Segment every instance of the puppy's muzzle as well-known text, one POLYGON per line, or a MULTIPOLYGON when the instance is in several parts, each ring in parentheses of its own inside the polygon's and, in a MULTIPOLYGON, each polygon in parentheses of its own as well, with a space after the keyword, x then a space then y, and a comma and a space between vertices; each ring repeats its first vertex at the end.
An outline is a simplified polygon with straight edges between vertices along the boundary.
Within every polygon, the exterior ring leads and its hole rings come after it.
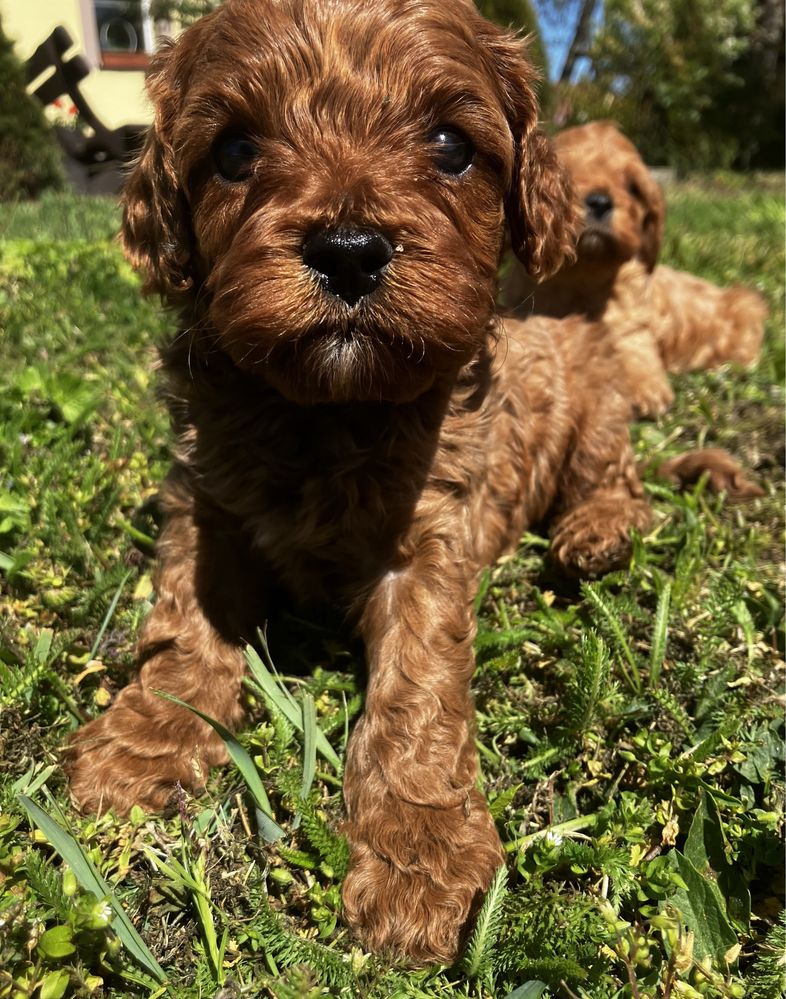
POLYGON ((305 265, 315 272, 325 290, 352 306, 375 290, 381 281, 385 269, 393 256, 393 247, 383 234, 373 229, 336 228, 321 230, 308 237, 303 246, 302 255, 305 265))

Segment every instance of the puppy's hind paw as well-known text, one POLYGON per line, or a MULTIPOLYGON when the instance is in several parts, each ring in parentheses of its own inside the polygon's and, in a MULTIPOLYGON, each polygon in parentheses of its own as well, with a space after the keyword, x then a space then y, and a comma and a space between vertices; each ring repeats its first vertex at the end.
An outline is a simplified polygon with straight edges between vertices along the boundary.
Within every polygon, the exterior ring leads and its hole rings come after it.
POLYGON ((677 486, 682 488, 695 484, 706 474, 708 480, 707 484, 710 491, 717 494, 725 493, 731 501, 744 501, 766 495, 760 486, 746 478, 744 471, 737 461, 725 450, 717 448, 709 448, 690 451, 662 463, 657 469, 657 476, 671 480, 677 486))

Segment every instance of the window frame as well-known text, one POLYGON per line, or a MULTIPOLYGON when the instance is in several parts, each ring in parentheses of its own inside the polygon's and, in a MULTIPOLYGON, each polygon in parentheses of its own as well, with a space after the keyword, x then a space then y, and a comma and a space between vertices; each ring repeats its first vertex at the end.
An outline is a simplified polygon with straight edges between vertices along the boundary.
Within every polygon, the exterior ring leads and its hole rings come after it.
POLYGON ((138 70, 147 68, 155 47, 155 24, 150 13, 150 0, 140 0, 142 19, 142 38, 143 50, 135 52, 113 52, 101 50, 95 6, 95 0, 80 0, 80 5, 85 42, 85 53, 89 60, 98 68, 108 70, 138 70))

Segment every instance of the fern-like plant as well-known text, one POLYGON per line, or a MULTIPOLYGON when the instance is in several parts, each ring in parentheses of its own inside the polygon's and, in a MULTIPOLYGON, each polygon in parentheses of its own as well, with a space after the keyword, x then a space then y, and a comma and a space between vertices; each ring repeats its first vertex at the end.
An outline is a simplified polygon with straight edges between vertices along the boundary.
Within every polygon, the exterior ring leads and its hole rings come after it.
POLYGON ((580 658, 575 664, 565 689, 565 707, 568 731, 571 736, 580 740, 585 732, 591 729, 597 717, 602 701, 610 695, 613 689, 610 677, 610 654, 604 639, 590 628, 582 637, 580 658))
POLYGON ((507 869, 501 866, 496 873, 479 913, 461 965, 462 970, 470 980, 475 980, 483 984, 491 984, 493 976, 495 948, 503 920, 503 906, 507 891, 507 869))
POLYGON ((328 987, 347 987, 358 984, 351 966, 341 954, 315 941, 299 936, 287 927, 282 917, 273 910, 265 896, 261 896, 254 917, 254 928, 267 958, 280 968, 302 966, 310 971, 317 980, 328 987))
POLYGON ((778 922, 772 927, 765 940, 760 953, 746 981, 746 999, 778 999, 786 994, 786 910, 782 910, 778 922))
POLYGON ((635 606, 628 596, 610 594, 607 589, 608 581, 602 582, 583 582, 581 588, 582 595, 589 606, 593 623, 606 640, 619 654, 618 664, 631 691, 636 694, 642 694, 642 684, 637 661, 632 648, 624 618, 626 614, 635 612, 635 606))
POLYGON ((344 837, 332 831, 324 820, 319 815, 312 801, 302 802, 301 811, 301 824, 300 828, 311 846, 317 853, 323 866, 329 869, 337 880, 343 880, 347 872, 349 861, 349 845, 344 837))
POLYGON ((506 932, 499 937, 493 957, 493 970, 498 980, 502 976, 513 982, 528 978, 539 979, 555 989, 561 988, 560 982, 573 983, 596 979, 604 973, 605 962, 599 957, 601 945, 610 941, 610 932, 598 908, 596 899, 555 881, 544 881, 540 875, 528 880, 525 890, 510 891, 504 901, 503 916, 506 932))

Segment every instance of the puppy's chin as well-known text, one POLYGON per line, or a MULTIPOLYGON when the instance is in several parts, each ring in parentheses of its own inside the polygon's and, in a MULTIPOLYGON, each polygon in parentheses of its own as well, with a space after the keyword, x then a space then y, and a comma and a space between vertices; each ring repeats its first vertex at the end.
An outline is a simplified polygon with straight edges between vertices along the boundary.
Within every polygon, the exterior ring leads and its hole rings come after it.
MULTIPOLYGON (((350 308, 307 286, 304 290, 285 281, 271 282, 265 294, 250 292, 242 272, 233 283, 221 284, 208 313, 220 347, 239 368, 268 383, 288 400, 304 405, 359 402, 411 403, 438 382, 454 378, 462 367, 474 357, 486 339, 493 314, 493 298, 487 281, 444 282, 450 293, 443 292, 431 282, 424 288, 399 279, 350 308)), ((414 268, 416 275, 421 277, 423 268, 414 268)))
POLYGON ((615 254, 615 242, 614 235, 610 229, 596 226, 588 226, 582 232, 579 238, 578 249, 582 256, 588 258, 604 258, 615 254))
POLYGON ((213 268, 205 285, 208 317, 218 345, 238 367, 268 383, 288 399, 303 404, 363 402, 406 403, 418 398, 436 383, 453 377, 475 356, 486 339, 494 313, 496 258, 478 262, 451 242, 434 260, 428 253, 429 242, 413 240, 391 266, 380 286, 351 305, 324 290, 303 266, 299 253, 281 252, 264 256, 256 241, 236 240, 231 249, 213 268))
POLYGON ((605 226, 589 225, 584 229, 579 238, 577 249, 579 257, 587 263, 602 264, 620 264, 631 258, 636 249, 627 245, 614 230, 605 226))
POLYGON ((382 336, 373 339, 366 334, 319 331, 279 344, 262 358, 255 357, 253 351, 241 353, 228 344, 227 351, 236 365, 262 379, 288 400, 299 405, 362 402, 383 402, 399 404, 411 402, 430 389, 442 374, 423 356, 415 357, 399 343, 385 343, 382 336))

